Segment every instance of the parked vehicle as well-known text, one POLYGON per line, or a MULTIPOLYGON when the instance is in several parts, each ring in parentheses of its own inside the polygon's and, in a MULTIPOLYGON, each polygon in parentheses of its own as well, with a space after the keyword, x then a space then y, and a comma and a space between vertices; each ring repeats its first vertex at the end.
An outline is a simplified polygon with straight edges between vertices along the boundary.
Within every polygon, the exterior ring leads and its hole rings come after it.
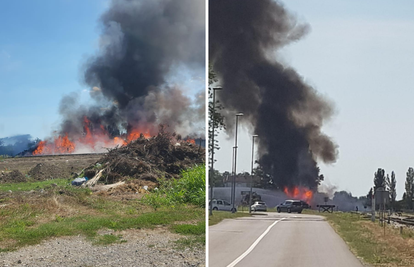
MULTIPOLYGON (((244 205, 249 205, 250 201, 250 191, 242 191, 242 200, 241 204, 244 205)), ((251 203, 255 203, 257 201, 262 201, 261 197, 262 196, 256 193, 257 192, 252 192, 252 196, 251 203)))
POLYGON ((302 204, 300 200, 286 200, 286 201, 277 206, 276 207, 278 213, 279 211, 279 213, 284 211, 289 213, 294 212, 301 213, 303 209, 302 204))
POLYGON ((267 207, 265 203, 265 202, 260 201, 256 201, 251 207, 251 210, 254 211, 267 211, 267 207))
MULTIPOLYGON (((214 210, 232 211, 232 207, 231 203, 228 202, 224 200, 218 199, 213 199, 212 208, 214 210)), ((238 209, 234 208, 234 212, 238 211, 236 210, 238 209)), ((209 204, 210 206, 210 203, 209 204)))
POLYGON ((311 207, 307 202, 300 200, 302 201, 300 201, 303 208, 306 209, 310 209, 311 207))

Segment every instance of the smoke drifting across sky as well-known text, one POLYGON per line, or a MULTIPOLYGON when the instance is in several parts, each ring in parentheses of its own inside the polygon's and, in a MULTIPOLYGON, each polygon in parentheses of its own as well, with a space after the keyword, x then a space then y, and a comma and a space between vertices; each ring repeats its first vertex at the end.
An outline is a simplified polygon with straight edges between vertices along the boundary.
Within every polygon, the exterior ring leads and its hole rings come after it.
POLYGON ((177 73, 198 69, 204 74, 205 60, 205 0, 156 0, 150 1, 128 0, 112 0, 108 9, 100 18, 101 35, 99 45, 99 51, 85 62, 83 72, 83 80, 91 89, 90 94, 95 103, 87 106, 79 104, 79 97, 71 93, 62 99, 59 112, 64 117, 58 134, 69 134, 69 137, 84 135, 85 115, 88 120, 88 126, 96 133, 103 131, 114 137, 121 131, 136 129, 155 134, 159 124, 168 125, 171 130, 183 135, 202 135, 204 130, 204 92, 191 96, 169 78, 177 73))
POLYGON ((299 24, 293 16, 287 12, 281 3, 270 0, 255 1, 251 0, 240 1, 234 0, 210 0, 209 5, 209 59, 218 75, 223 89, 218 96, 226 110, 226 122, 230 131, 233 127, 235 112, 244 112, 243 121, 248 121, 254 133, 259 135, 259 145, 260 163, 266 172, 271 174, 277 186, 287 186, 300 185, 315 188, 318 175, 317 159, 329 163, 335 162, 337 157, 337 145, 321 131, 322 124, 333 115, 333 107, 310 86, 306 84, 296 71, 275 59, 274 52, 292 42, 297 41, 309 31, 309 25, 299 24))

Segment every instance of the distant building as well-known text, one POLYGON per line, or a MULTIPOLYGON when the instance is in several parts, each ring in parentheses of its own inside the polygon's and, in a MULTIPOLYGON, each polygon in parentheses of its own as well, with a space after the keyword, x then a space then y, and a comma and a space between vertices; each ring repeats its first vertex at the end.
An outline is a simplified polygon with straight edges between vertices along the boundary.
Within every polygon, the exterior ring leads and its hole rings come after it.
MULTIPOLYGON (((236 187, 250 187, 251 176, 249 175, 236 175, 235 178, 236 187)), ((231 187, 233 180, 233 176, 229 175, 227 176, 223 176, 223 179, 224 187, 231 187)), ((257 184, 259 181, 260 183, 260 178, 255 176, 253 177, 254 181, 254 184, 257 184)))

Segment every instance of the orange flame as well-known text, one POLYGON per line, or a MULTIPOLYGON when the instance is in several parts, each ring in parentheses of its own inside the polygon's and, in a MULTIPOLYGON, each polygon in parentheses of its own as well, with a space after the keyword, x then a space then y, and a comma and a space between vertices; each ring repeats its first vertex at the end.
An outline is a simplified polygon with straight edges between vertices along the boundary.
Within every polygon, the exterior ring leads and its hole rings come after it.
POLYGON ((187 139, 186 142, 193 144, 195 144, 195 140, 193 139, 187 139))
POLYGON ((55 152, 60 153, 72 153, 75 149, 75 144, 68 140, 68 135, 66 134, 63 138, 60 136, 54 140, 55 150, 55 152))
POLYGON ((32 154, 35 155, 49 154, 56 153, 61 154, 72 153, 75 149, 75 144, 68 139, 68 135, 67 134, 63 137, 59 136, 55 138, 53 143, 52 143, 45 141, 40 141, 36 149, 32 154))
POLYGON ((32 154, 34 155, 38 155, 42 154, 44 149, 45 149, 46 143, 46 141, 40 141, 38 144, 37 148, 36 149, 32 154))
POLYGON ((284 187, 284 190, 283 190, 286 195, 291 198, 303 200, 307 202, 308 202, 312 199, 313 195, 313 191, 312 191, 309 189, 304 187, 300 187, 294 186, 295 187, 287 188, 289 187, 284 187))
POLYGON ((138 139, 141 135, 141 134, 147 139, 151 137, 151 136, 148 132, 144 132, 138 129, 133 129, 128 133, 127 138, 127 143, 129 143, 133 141, 138 139))
MULTIPOLYGON (((145 138, 150 138, 151 136, 148 129, 144 130, 141 128, 135 128, 131 130, 125 135, 117 137, 111 138, 106 127, 103 124, 95 125, 89 120, 87 116, 83 116, 83 125, 84 135, 76 138, 76 140, 69 141, 68 135, 55 137, 53 141, 40 141, 37 147, 32 153, 33 155, 50 154, 56 153, 61 154, 74 153, 77 144, 82 144, 81 149, 85 146, 90 147, 92 151, 96 151, 103 146, 113 147, 116 146, 123 146, 143 136, 145 138)), ((195 143, 193 139, 186 142, 195 143)))
POLYGON ((127 142, 125 142, 122 138, 118 137, 114 137, 113 141, 115 145, 117 145, 122 146, 127 144, 127 142))
POLYGON ((91 140, 92 136, 89 126, 90 125, 90 121, 85 115, 84 117, 84 128, 86 133, 85 138, 85 140, 88 144, 91 140))

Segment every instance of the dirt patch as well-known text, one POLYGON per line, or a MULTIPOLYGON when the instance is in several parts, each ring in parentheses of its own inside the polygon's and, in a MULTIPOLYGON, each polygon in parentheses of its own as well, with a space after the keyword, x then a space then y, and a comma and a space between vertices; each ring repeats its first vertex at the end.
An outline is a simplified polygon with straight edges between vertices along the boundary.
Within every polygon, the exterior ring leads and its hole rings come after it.
POLYGON ((14 170, 8 173, 0 172, 0 183, 12 183, 27 182, 27 178, 19 171, 18 170, 14 170))
POLYGON ((32 178, 36 180, 43 180, 59 178, 64 178, 68 176, 68 173, 67 166, 58 166, 53 164, 43 163, 39 163, 27 173, 32 178))
POLYGON ((13 252, 5 253, 0 253, 3 266, 142 266, 146 267, 159 266, 176 266, 183 267, 198 266, 200 267, 205 266, 205 249, 202 247, 191 249, 178 250, 174 245, 174 241, 183 237, 179 235, 171 233, 166 229, 161 228, 152 230, 128 230, 116 232, 110 231, 101 231, 101 234, 120 236, 126 241, 119 244, 114 244, 103 246, 93 246, 91 242, 82 236, 52 238, 43 242, 38 245, 25 247, 13 252))
POLYGON ((7 172, 11 170, 17 170, 25 175, 37 165, 40 164, 54 165, 61 169, 61 173, 63 176, 58 178, 71 178, 74 172, 78 172, 80 173, 83 169, 95 163, 98 159, 102 157, 102 154, 80 154, 74 155, 69 154, 65 155, 60 155, 38 156, 23 157, 7 158, 0 161, 0 173, 2 171, 7 172))

